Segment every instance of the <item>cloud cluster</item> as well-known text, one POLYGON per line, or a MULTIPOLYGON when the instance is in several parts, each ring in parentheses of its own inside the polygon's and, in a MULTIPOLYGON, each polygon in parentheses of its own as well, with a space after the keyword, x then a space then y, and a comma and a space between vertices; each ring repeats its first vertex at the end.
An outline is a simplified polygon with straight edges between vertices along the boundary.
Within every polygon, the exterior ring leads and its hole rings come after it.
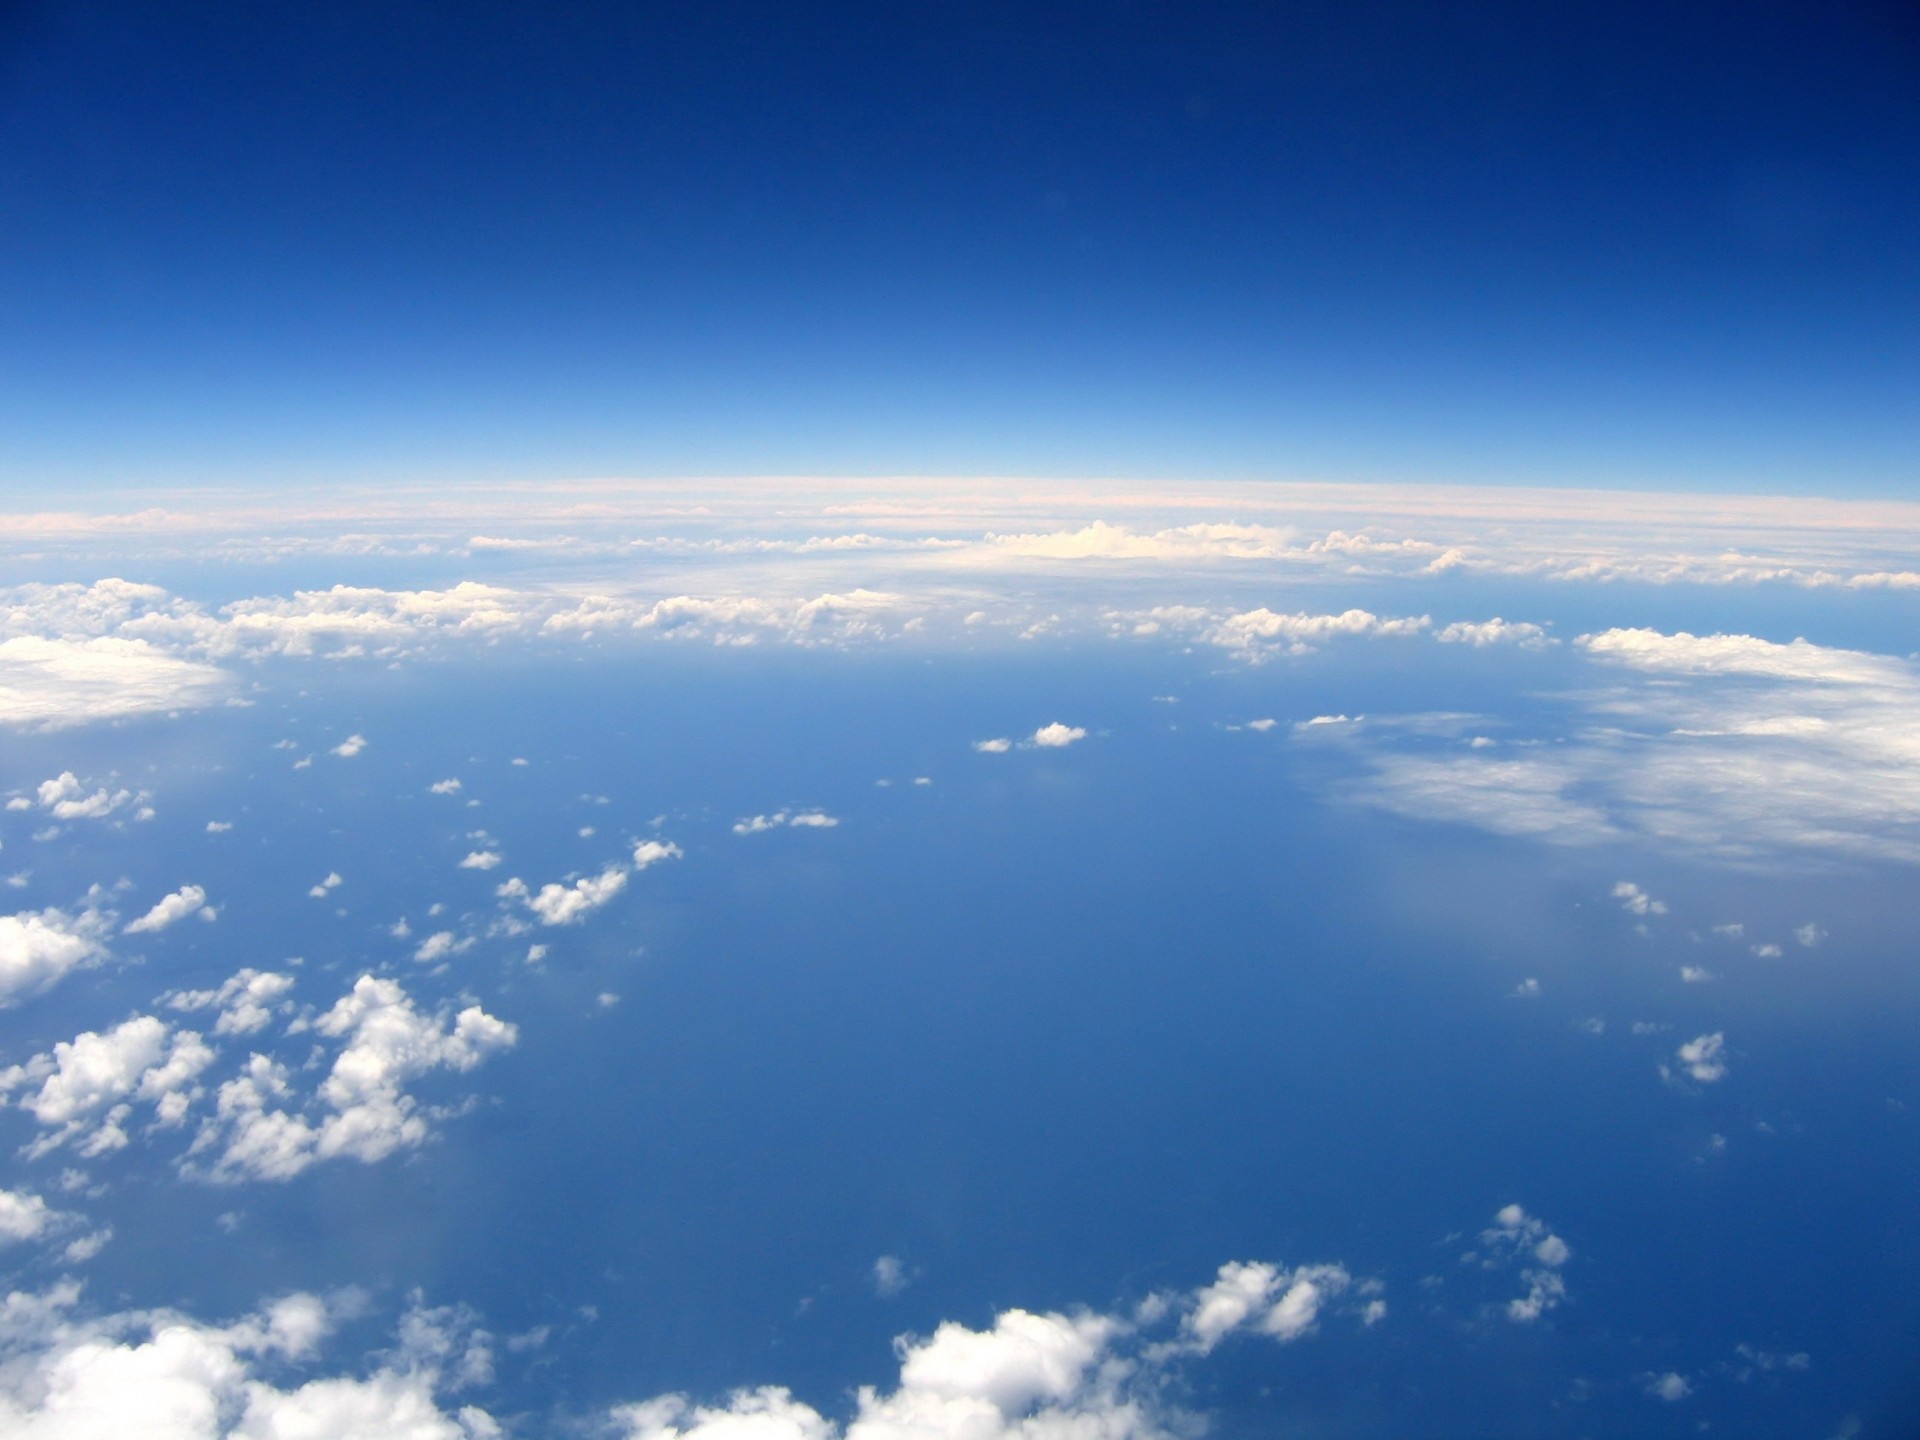
POLYGON ((472 1071, 490 1056, 517 1043, 517 1028, 472 1005, 452 1015, 421 1013, 397 982, 364 974, 349 993, 312 1023, 317 1034, 342 1042, 325 1077, 310 1099, 297 1094, 294 1072, 265 1054, 253 1053, 240 1074, 218 1086, 214 1112, 201 1122, 189 1156, 210 1155, 205 1173, 213 1180, 287 1180, 320 1161, 344 1157, 372 1163, 427 1141, 434 1116, 405 1087, 432 1070, 472 1071))
POLYGON ((87 1031, 23 1062, 0 1071, 0 1096, 11 1097, 46 1130, 26 1151, 34 1158, 71 1143, 81 1156, 93 1157, 126 1147, 130 1138, 125 1127, 140 1103, 151 1107, 156 1125, 175 1126, 185 1119, 189 1105, 202 1093, 197 1079, 216 1056, 196 1032, 176 1029, 157 1017, 142 1014, 104 1032, 87 1031))
POLYGON ((838 827, 840 820, 820 809, 794 811, 783 809, 775 812, 744 817, 734 823, 731 828, 734 834, 745 835, 763 833, 786 826, 807 829, 825 829, 838 827))
POLYGON ((1531 1324, 1562 1303, 1568 1294, 1562 1270, 1572 1254, 1570 1247, 1544 1223, 1517 1204, 1509 1204, 1496 1213, 1493 1225, 1480 1236, 1494 1262, 1517 1268, 1525 1291, 1507 1303, 1506 1314, 1514 1323, 1531 1324))

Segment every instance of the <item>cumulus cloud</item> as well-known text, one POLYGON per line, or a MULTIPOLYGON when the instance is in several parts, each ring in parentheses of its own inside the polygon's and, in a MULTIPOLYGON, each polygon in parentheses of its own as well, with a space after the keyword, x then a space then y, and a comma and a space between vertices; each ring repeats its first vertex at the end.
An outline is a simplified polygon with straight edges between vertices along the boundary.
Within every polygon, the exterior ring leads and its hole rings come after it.
POLYGON ((191 915, 198 914, 203 920, 212 921, 217 917, 217 911, 206 903, 206 893, 203 887, 196 885, 186 885, 162 898, 148 912, 124 926, 124 933, 130 934, 158 932, 191 915))
POLYGON ((340 744, 331 748, 331 753, 341 758, 352 758, 361 753, 367 747, 367 742, 364 736, 357 733, 351 735, 340 744))
POLYGON ((430 793, 438 795, 450 795, 458 793, 462 788, 462 782, 457 778, 448 778, 429 785, 430 793))
POLYGON ((36 796, 39 806, 57 820, 93 819, 106 817, 135 799, 133 793, 127 789, 110 790, 104 787, 89 792, 72 771, 63 771, 58 777, 39 783, 36 796))
POLYGON ((65 1217, 50 1207, 41 1196, 22 1190, 0 1189, 0 1248, 40 1238, 58 1226, 65 1217))
POLYGON ((215 989, 175 992, 162 998, 171 1008, 188 1011, 216 1008, 220 1011, 213 1032, 219 1036, 252 1034, 266 1028, 276 1013, 288 1013, 292 1004, 285 998, 293 988, 294 980, 286 974, 244 968, 215 989))
POLYGON ((1713 1032, 1701 1035, 1681 1045, 1675 1053, 1680 1070, 1689 1078, 1702 1084, 1715 1083, 1725 1078, 1728 1071, 1725 1056, 1724 1032, 1713 1032))
POLYGON ((476 850, 468 853, 459 863, 459 868, 471 869, 484 871, 493 869, 501 863, 502 858, 499 852, 490 850, 476 850))
POLYGON ((1002 737, 972 742, 972 747, 976 752, 991 754, 998 754, 1007 753, 1012 747, 1012 740, 1002 737))
POLYGON ((1085 738, 1088 732, 1082 727, 1069 726, 1061 722, 1055 721, 1037 728, 1029 740, 1032 745, 1043 748, 1063 748, 1085 738))
POLYGON ((1439 631, 1436 637, 1440 642, 1464 644, 1477 648, 1506 644, 1528 649, 1538 649, 1554 643, 1541 626, 1530 622, 1512 622, 1497 617, 1487 622, 1454 622, 1439 631))
POLYGON ((635 872, 643 871, 655 864, 665 861, 683 858, 683 851, 676 843, 653 840, 647 840, 637 843, 632 854, 632 862, 635 872))
POLYGON ((1518 1269, 1525 1291, 1507 1303, 1506 1314, 1514 1323, 1531 1324, 1563 1302, 1568 1291, 1561 1270, 1572 1256, 1571 1248, 1540 1219, 1531 1215, 1519 1204, 1509 1204, 1496 1213, 1493 1225, 1480 1234, 1491 1258, 1489 1262, 1518 1269))
POLYGON ((215 1057, 195 1032, 176 1030, 155 1016, 141 1014, 106 1032, 85 1032, 25 1062, 0 1071, 0 1096, 21 1092, 16 1103, 48 1131, 27 1152, 36 1156, 72 1142, 83 1156, 94 1156, 125 1147, 129 1138, 124 1127, 137 1102, 151 1105, 160 1124, 179 1124, 200 1092, 197 1079, 215 1057))
POLYGON ((1313 1328, 1325 1303, 1347 1290, 1354 1283, 1349 1273, 1339 1265, 1306 1265, 1289 1270, 1264 1262, 1235 1262, 1222 1266, 1215 1281, 1195 1292, 1193 1308, 1182 1318, 1182 1336, 1197 1353, 1207 1353, 1229 1334, 1244 1329, 1285 1342, 1300 1338, 1313 1328))
POLYGON ((558 882, 548 883, 535 892, 517 877, 500 884, 496 893, 503 899, 518 900, 545 925, 554 926, 579 923, 592 911, 606 904, 625 888, 627 873, 618 866, 610 866, 599 875, 579 878, 570 885, 558 882))
POLYGON ((66 1281, 44 1293, 14 1292, 3 1301, 8 1322, 0 1337, 0 1431, 21 1437, 140 1436, 145 1440, 385 1440, 497 1440, 505 1431, 479 1407, 442 1405, 437 1393, 457 1388, 473 1335, 456 1336, 458 1354, 437 1354, 408 1334, 446 1322, 417 1319, 420 1307, 402 1319, 400 1344, 361 1375, 324 1375, 301 1381, 286 1370, 310 1365, 338 1318, 324 1298, 296 1292, 226 1325, 209 1324, 170 1310, 138 1311, 92 1317, 79 1315, 80 1287, 66 1281))
POLYGON ((898 1256, 882 1255, 873 1264, 871 1278, 874 1290, 882 1298, 891 1298, 899 1294, 911 1283, 912 1275, 905 1263, 898 1256))
POLYGON ((96 894, 90 894, 85 905, 76 914, 52 908, 0 916, 0 1008, 15 1003, 21 998, 47 990, 72 970, 98 964, 108 955, 103 941, 110 931, 115 917, 100 905, 96 894))
POLYGON ((517 1044, 518 1028, 471 1005, 454 1015, 421 1013, 397 982, 368 975, 312 1025, 317 1033, 342 1044, 310 1103, 297 1094, 290 1071, 267 1056, 255 1053, 239 1075, 218 1087, 215 1114, 204 1120, 191 1153, 214 1153, 207 1177, 217 1180, 286 1180, 320 1161, 346 1157, 373 1164, 401 1149, 418 1147, 431 1137, 433 1114, 405 1089, 408 1082, 433 1070, 471 1071, 491 1055, 517 1044))
POLYGON ((313 898, 323 898, 343 884, 343 877, 337 872, 330 872, 324 879, 310 888, 309 896, 313 898))

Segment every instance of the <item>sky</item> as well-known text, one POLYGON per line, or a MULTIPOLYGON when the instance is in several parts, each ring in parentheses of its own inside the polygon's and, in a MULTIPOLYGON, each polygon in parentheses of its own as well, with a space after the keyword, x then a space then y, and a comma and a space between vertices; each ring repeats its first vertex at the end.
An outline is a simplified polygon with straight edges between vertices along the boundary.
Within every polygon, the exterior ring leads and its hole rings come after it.
POLYGON ((0 284, 6 493, 18 497, 170 486, 698 475, 970 475, 1492 483, 1897 495, 1911 482, 1918 316, 1909 260, 1920 242, 1920 33, 1904 5, 1229 5, 643 6, 22 4, 0 22, 0 284))
POLYGON ((1334 1440, 1388 1437, 1906 1440, 1920 1425, 1919 1054, 1920 500, 1912 485, 1920 31, 1903 6, 753 6, 17 5, 0 13, 0 1434, 30 1440, 1334 1440))

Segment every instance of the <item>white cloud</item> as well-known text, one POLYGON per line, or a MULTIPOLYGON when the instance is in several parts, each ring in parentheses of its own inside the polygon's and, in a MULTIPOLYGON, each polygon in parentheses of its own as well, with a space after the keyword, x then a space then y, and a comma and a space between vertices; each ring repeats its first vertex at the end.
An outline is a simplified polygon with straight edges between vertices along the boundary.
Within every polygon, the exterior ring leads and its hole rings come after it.
POLYGON ((156 712, 200 708, 217 703, 228 692, 228 678, 219 669, 173 656, 143 641, 99 636, 87 639, 18 635, 0 641, 0 724, 50 729, 156 712))
POLYGON ((485 1411, 473 1406, 443 1409, 436 1392, 457 1388, 474 1346, 487 1343, 478 1332, 452 1333, 440 1353, 408 1340, 437 1322, 416 1320, 420 1308, 403 1318, 401 1345, 359 1377, 328 1375, 301 1382, 285 1377, 287 1366, 308 1364, 336 1321, 325 1299, 305 1294, 288 1295, 229 1325, 210 1325, 173 1311, 139 1311, 88 1318, 78 1316, 79 1286, 64 1282, 44 1294, 14 1292, 3 1301, 8 1322, 0 1342, 0 1431, 25 1440, 79 1440, 83 1437, 138 1436, 145 1440, 468 1440, 495 1440, 506 1432, 485 1411))
POLYGON ((1311 1331, 1324 1305, 1352 1286, 1352 1276, 1340 1265, 1308 1265, 1289 1270, 1263 1262, 1233 1262, 1222 1266, 1215 1281, 1194 1293, 1194 1308, 1183 1317, 1182 1334, 1197 1353, 1209 1352, 1227 1335, 1243 1328, 1285 1342, 1297 1339, 1311 1331))
POLYGON ((74 1141, 82 1155, 96 1155, 124 1147, 129 1141, 123 1125, 135 1100, 152 1104, 159 1123, 178 1124, 199 1092, 196 1080, 215 1056, 196 1033, 175 1030, 157 1017, 141 1015, 105 1032, 85 1032, 22 1064, 0 1070, 0 1095, 23 1091, 16 1103, 48 1131, 27 1152, 35 1156, 74 1141))
POLYGON ((49 1207, 41 1196, 22 1190, 0 1189, 0 1247, 38 1239, 57 1227, 66 1217, 49 1207))
POLYGON ((206 833, 213 834, 227 833, 233 829, 233 822, 210 820, 206 823, 206 833))
POLYGON ((125 788, 111 791, 103 787, 90 793, 71 771, 63 771, 57 778, 42 782, 37 788, 36 797, 41 808, 60 821, 103 818, 137 798, 125 788))
POLYGON ((439 931, 430 935, 416 947, 413 957, 418 962, 431 962, 463 948, 452 931, 439 931))
POLYGON ((643 871, 655 864, 665 861, 683 858, 683 851, 676 843, 653 840, 647 840, 637 843, 632 854, 632 863, 635 871, 643 871))
POLYGON ((1796 940, 1803 948, 1815 948, 1827 938, 1827 933, 1819 924, 1810 922, 1795 929, 1793 933, 1796 940))
POLYGON ((913 1277, 907 1266, 898 1256, 882 1255, 874 1263, 871 1274, 872 1283, 876 1294, 882 1298, 890 1298, 898 1295, 910 1284, 913 1277))
POLYGON ((313 898, 323 898, 330 892, 343 884, 343 877, 337 872, 330 872, 323 880, 309 889, 309 896, 313 898))
POLYGON ((367 742, 364 736, 357 733, 351 735, 340 744, 332 748, 331 753, 342 758, 352 758, 361 753, 367 747, 367 742))
POLYGON ((476 850, 468 853, 459 863, 459 868, 463 868, 484 871, 491 870, 501 863, 502 858, 498 851, 484 850, 476 850))
POLYGON ((203 887, 196 885, 186 885, 162 898, 147 913, 123 927, 126 934, 157 932, 190 915, 199 914, 203 920, 212 921, 218 913, 206 903, 206 893, 203 887))
POLYGON ((1522 980, 1516 987, 1513 993, 1517 998, 1539 998, 1543 992, 1541 984, 1537 978, 1529 977, 1522 980))
POLYGON ((745 817, 735 822, 731 828, 734 834, 745 835, 764 833, 784 826, 804 828, 821 829, 838 827, 840 820, 818 809, 795 812, 783 809, 772 813, 745 817))
POLYGON ((1083 728, 1071 726, 1055 721, 1038 728, 1030 738, 1030 743, 1036 747, 1049 748, 1063 748, 1085 738, 1088 732, 1083 728))
POLYGON ((214 1027, 215 1035, 241 1035, 255 1033, 267 1027, 275 1013, 286 1013, 292 1006, 285 998, 295 983, 289 975, 246 968, 239 971, 216 989, 176 992, 162 998, 171 1008, 190 1011, 218 1007, 220 1012, 214 1027))
POLYGON ((537 892, 530 892, 525 883, 516 877, 498 886, 496 892, 502 899, 518 899, 546 925, 554 926, 578 923, 590 912, 607 903, 625 888, 627 873, 617 866, 610 866, 599 875, 580 878, 571 885, 556 882, 546 884, 537 892))
POLYGON ((1714 1083, 1724 1079, 1727 1073, 1724 1035, 1722 1031, 1701 1035, 1681 1045, 1676 1052, 1676 1058, 1687 1076, 1700 1083, 1714 1083))
POLYGON ((1711 982, 1715 978, 1714 973, 1704 967, 1691 965, 1681 965, 1679 973, 1683 982, 1690 984, 1702 984, 1711 982))
POLYGON ((1531 1324, 1565 1300, 1567 1287, 1560 1271, 1572 1256, 1571 1248, 1544 1223, 1517 1204, 1509 1204, 1496 1213, 1493 1226, 1483 1231, 1480 1238, 1497 1262, 1518 1268, 1525 1292, 1507 1303, 1506 1314, 1514 1323, 1531 1324))
POLYGON ((1529 649, 1538 649, 1554 643, 1541 626, 1530 622, 1512 622, 1496 617, 1486 622, 1454 622, 1439 631, 1436 638, 1443 643, 1461 643, 1477 648, 1493 645, 1510 644, 1529 649))
POLYGON ((1650 1380, 1648 1384, 1648 1394, 1665 1402, 1672 1403, 1688 1398, 1692 1393, 1691 1383, 1686 1378, 1676 1372, 1669 1371, 1650 1380))
POLYGON ((1667 913, 1668 906, 1663 902, 1652 897, 1634 882, 1620 881, 1613 888, 1611 894, 1628 913, 1638 916, 1661 915, 1667 913))
POLYGON ((976 752, 991 754, 998 754, 1007 753, 1012 747, 1012 740, 1002 737, 976 741, 972 743, 972 747, 976 752))
POLYGON ((438 795, 450 795, 458 793, 462 788, 462 782, 457 778, 448 778, 429 785, 430 793, 438 795))
POLYGON ((72 970, 97 964, 107 956, 104 940, 116 918, 90 895, 86 906, 75 914, 52 908, 0 916, 0 1008, 51 987, 72 970))
POLYGON ((454 1015, 420 1013, 399 983, 367 975, 357 981, 352 991, 313 1023, 317 1034, 344 1042, 314 1097, 321 1108, 317 1114, 294 1093, 291 1072, 264 1055, 252 1055, 243 1073, 218 1087, 215 1115, 204 1121, 192 1152, 217 1151, 208 1176, 216 1180, 286 1180, 319 1161, 348 1157, 372 1164, 401 1149, 418 1147, 430 1137, 432 1117, 405 1088, 406 1082, 435 1069, 470 1072, 492 1054, 517 1043, 517 1028, 471 1005, 454 1015))

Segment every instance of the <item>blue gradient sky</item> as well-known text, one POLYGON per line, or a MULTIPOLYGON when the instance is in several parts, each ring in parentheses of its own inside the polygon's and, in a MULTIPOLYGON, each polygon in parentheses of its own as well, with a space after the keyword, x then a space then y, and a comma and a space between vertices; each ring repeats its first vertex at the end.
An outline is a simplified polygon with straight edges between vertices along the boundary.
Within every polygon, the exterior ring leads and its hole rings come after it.
POLYGON ((1473 480, 1892 494, 1911 487, 1920 371, 1920 28, 1895 5, 758 5, 510 6, 15 5, 0 24, 0 491, 14 501, 153 483, 748 473, 1001 474, 1473 480))

